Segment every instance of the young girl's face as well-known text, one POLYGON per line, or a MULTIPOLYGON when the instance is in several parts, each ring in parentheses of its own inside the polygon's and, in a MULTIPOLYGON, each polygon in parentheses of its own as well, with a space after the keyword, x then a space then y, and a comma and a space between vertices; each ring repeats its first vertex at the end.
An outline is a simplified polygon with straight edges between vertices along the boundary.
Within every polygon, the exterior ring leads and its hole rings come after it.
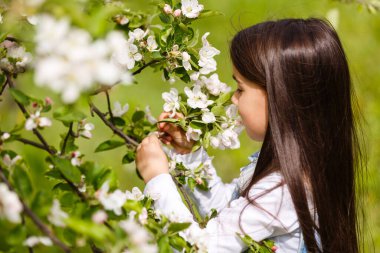
POLYGON ((267 94, 265 89, 253 82, 246 79, 239 73, 235 67, 233 67, 233 76, 237 83, 237 88, 231 100, 238 108, 239 113, 242 119, 242 122, 245 127, 247 133, 250 138, 256 141, 263 141, 264 139, 268 123, 268 117, 267 94))

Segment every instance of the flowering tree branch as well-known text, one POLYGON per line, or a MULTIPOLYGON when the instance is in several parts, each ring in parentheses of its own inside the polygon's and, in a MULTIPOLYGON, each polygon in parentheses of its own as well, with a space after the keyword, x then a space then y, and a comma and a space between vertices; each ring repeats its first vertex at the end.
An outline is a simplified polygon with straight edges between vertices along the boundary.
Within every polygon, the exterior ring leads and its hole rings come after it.
POLYGON ((136 75, 142 72, 145 68, 161 61, 157 60, 153 60, 151 61, 146 64, 145 64, 138 69, 132 73, 132 75, 136 75))
MULTIPOLYGON (((27 206, 23 200, 19 197, 19 199, 23 207, 23 211, 43 233, 51 239, 53 243, 57 245, 59 247, 65 252, 71 252, 70 248, 56 237, 52 231, 47 227, 31 209, 27 206)), ((0 177, 3 182, 7 185, 10 190, 14 191, 12 187, 6 177, 4 173, 4 169, 0 166, 0 177)))
POLYGON ((112 110, 111 108, 110 97, 107 89, 106 91, 104 91, 106 95, 107 100, 107 104, 108 110, 110 117, 112 123, 114 123, 114 120, 112 110))
POLYGON ((65 151, 67 143, 68 140, 70 135, 73 135, 72 129, 73 127, 73 122, 71 122, 69 126, 69 129, 65 137, 62 147, 61 154, 65 154, 65 151))
MULTIPOLYGON (((51 148, 41 134, 35 127, 33 130, 33 132, 38 138, 42 144, 45 148, 46 151, 53 155, 57 152, 51 148)), ((10 88, 14 88, 14 85, 10 73, 6 73, 6 82, 10 88)), ((16 101, 15 101, 22 112, 27 119, 29 116, 29 114, 25 108, 20 102, 16 101)))
POLYGON ((50 150, 45 148, 47 147, 39 143, 29 140, 25 138, 20 137, 16 139, 16 140, 25 144, 27 144, 38 148, 46 151, 50 154, 50 150))
POLYGON ((123 139, 128 144, 126 145, 133 147, 131 148, 135 148, 137 147, 139 143, 134 140, 130 137, 125 134, 118 128, 106 118, 105 114, 100 111, 92 102, 89 102, 91 110, 92 111, 96 113, 101 119, 112 131, 123 139))

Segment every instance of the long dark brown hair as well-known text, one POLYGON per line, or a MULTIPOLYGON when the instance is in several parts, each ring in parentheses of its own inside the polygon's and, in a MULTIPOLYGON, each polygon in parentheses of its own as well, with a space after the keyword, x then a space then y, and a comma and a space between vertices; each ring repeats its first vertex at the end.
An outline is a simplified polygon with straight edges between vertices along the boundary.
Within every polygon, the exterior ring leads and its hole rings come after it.
POLYGON ((269 123, 254 174, 243 195, 247 197, 251 187, 262 178, 274 171, 280 171, 291 195, 308 252, 336 252, 355 253, 359 252, 359 225, 357 217, 356 180, 356 169, 361 167, 360 162, 361 149, 356 128, 354 113, 353 92, 348 63, 340 40, 334 28, 326 21, 315 18, 307 19, 285 19, 260 23, 238 32, 231 42, 230 51, 232 62, 241 75, 263 87, 267 91, 269 123), (315 213, 309 212, 308 199, 312 203, 315 213), (315 232, 319 235, 320 247, 315 236, 315 232))

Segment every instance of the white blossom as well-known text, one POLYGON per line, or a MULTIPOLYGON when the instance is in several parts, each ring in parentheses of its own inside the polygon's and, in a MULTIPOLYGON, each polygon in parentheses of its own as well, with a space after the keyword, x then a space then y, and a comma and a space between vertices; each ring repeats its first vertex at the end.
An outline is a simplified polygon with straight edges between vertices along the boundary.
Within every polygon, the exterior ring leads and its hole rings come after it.
POLYGON ((190 63, 190 59, 191 59, 190 55, 186 52, 182 52, 182 62, 183 66, 187 71, 192 69, 192 67, 190 63))
POLYGON ((236 119, 238 116, 238 107, 234 104, 232 104, 226 107, 225 108, 226 114, 228 118, 232 119, 236 119))
POLYGON ((162 95, 162 97, 165 102, 165 103, 163 106, 163 110, 166 112, 171 112, 170 118, 171 117, 172 119, 176 113, 176 111, 180 109, 180 103, 179 105, 180 97, 179 98, 178 93, 177 89, 171 87, 170 92, 164 92, 162 95))
POLYGON ((107 35, 106 39, 99 39, 94 41, 91 36, 86 30, 70 27, 70 23, 68 19, 57 20, 48 15, 42 15, 38 17, 36 29, 37 31, 35 39, 37 46, 36 50, 35 77, 35 82, 40 86, 46 86, 60 94, 64 103, 74 103, 79 97, 81 93, 90 89, 97 83, 105 85, 113 85, 119 82, 122 82, 127 84, 132 82, 131 75, 127 69, 134 67, 136 61, 141 60, 142 56, 137 51, 137 47, 133 45, 133 41, 127 41, 121 32, 112 32, 107 35))
POLYGON ((95 128, 94 124, 90 123, 85 123, 83 120, 80 124, 79 134, 84 137, 89 139, 92 138, 92 135, 91 130, 92 132, 95 128))
POLYGON ((182 0, 181 3, 182 3, 181 8, 183 15, 184 15, 189 18, 197 18, 202 10, 204 9, 204 6, 198 3, 198 0, 182 0))
POLYGON ((166 4, 165 4, 163 9, 166 14, 171 14, 173 11, 170 5, 166 4))
POLYGON ((330 9, 327 13, 326 16, 327 20, 331 23, 333 27, 337 30, 339 25, 339 9, 335 8, 332 8, 334 9, 330 9))
POLYGON ((68 214, 62 210, 61 211, 60 202, 56 199, 54 199, 53 204, 50 210, 50 213, 48 217, 49 222, 58 227, 65 227, 65 219, 69 218, 68 217, 68 214))
POLYGON ((23 209, 23 207, 16 193, 12 191, 10 191, 7 185, 3 183, 0 183, 0 218, 5 218, 9 220, 10 222, 15 223, 20 223, 21 221, 21 217, 20 215, 23 209))
POLYGON ((3 22, 3 17, 1 13, 0 14, 0 24, 4 23, 3 22))
POLYGON ((29 247, 33 247, 38 244, 41 244, 47 246, 52 246, 53 244, 53 243, 49 237, 35 236, 29 236, 23 243, 23 245, 29 247))
POLYGON ((219 80, 218 74, 215 73, 208 78, 204 76, 201 77, 202 82, 206 85, 205 86, 211 95, 218 96, 222 93, 226 93, 230 91, 231 89, 227 84, 223 83, 219 80))
POLYGON ((25 125, 25 129, 30 131, 38 127, 44 128, 42 127, 48 127, 52 125, 52 123, 50 119, 46 117, 40 117, 40 111, 36 111, 34 114, 30 114, 30 117, 26 120, 25 125))
POLYGON ((142 224, 147 224, 148 214, 147 209, 144 207, 141 212, 139 216, 138 217, 139 222, 142 224))
POLYGON ((129 109, 129 105, 127 102, 122 108, 120 103, 121 102, 117 101, 115 102, 114 103, 114 109, 112 111, 113 116, 118 117, 122 117, 129 109))
POLYGON ((202 133, 201 129, 196 129, 189 126, 186 132, 186 137, 188 141, 193 140, 198 141, 200 137, 200 136, 202 133))
POLYGON ((132 217, 128 219, 120 222, 119 225, 124 231, 128 234, 131 241, 134 245, 139 246, 145 245, 152 239, 150 234, 149 233, 143 226, 136 222, 132 217))
POLYGON ((23 67, 24 67, 32 61, 32 55, 28 52, 26 52, 24 47, 22 46, 14 46, 7 49, 7 57, 14 58, 12 59, 17 59, 16 66, 23 67))
POLYGON ((1 140, 4 141, 10 138, 11 135, 7 132, 4 132, 1 136, 1 140))
POLYGON ((138 201, 143 200, 145 196, 143 194, 139 188, 135 187, 133 187, 131 193, 130 191, 126 191, 125 196, 126 194, 126 199, 138 201))
POLYGON ((95 212, 92 216, 92 221, 98 224, 103 224, 108 218, 108 217, 107 213, 103 210, 99 210, 95 212))
POLYGON ((228 148, 231 149, 236 149, 240 147, 240 142, 238 138, 238 132, 234 131, 233 127, 230 127, 222 132, 215 136, 210 137, 210 143, 213 148, 217 148, 223 150, 228 148))
POLYGON ((71 164, 74 166, 80 166, 81 164, 81 152, 79 151, 75 151, 71 153, 71 164))
POLYGON ((212 112, 207 109, 201 109, 204 110, 202 116, 202 121, 206 123, 212 123, 216 121, 216 117, 215 116, 212 112))
POLYGON ((148 30, 144 32, 142 29, 138 28, 134 30, 129 32, 129 37, 134 39, 135 40, 140 41, 148 34, 148 30))
POLYGON ((196 81, 199 79, 200 73, 201 72, 195 72, 191 74, 190 77, 191 80, 196 81))
POLYGON ((107 180, 102 186, 96 193, 95 195, 96 197, 100 202, 106 210, 111 210, 117 215, 121 215, 122 213, 122 207, 126 201, 127 199, 127 195, 120 190, 118 189, 111 193, 108 193, 109 187, 109 183, 107 180))
POLYGON ((21 160, 22 158, 21 156, 17 155, 12 159, 9 155, 10 154, 5 154, 3 157, 3 162, 7 167, 11 167, 17 163, 17 161, 21 160))
POLYGON ((199 85, 195 85, 192 91, 189 87, 185 87, 185 89, 184 90, 188 98, 187 100, 187 104, 192 108, 200 108, 202 109, 207 107, 212 104, 213 104, 213 101, 208 99, 206 94, 202 93, 201 88, 199 85))
POLYGON ((152 35, 148 37, 147 42, 147 47, 148 51, 153 52, 153 51, 157 51, 158 45, 156 41, 154 35, 153 37, 152 35))
POLYGON ((199 52, 200 59, 198 63, 201 68, 200 73, 205 75, 215 71, 217 66, 217 64, 213 57, 220 54, 220 51, 210 45, 211 44, 207 41, 207 37, 208 37, 210 33, 208 32, 202 36, 202 41, 203 45, 199 52))

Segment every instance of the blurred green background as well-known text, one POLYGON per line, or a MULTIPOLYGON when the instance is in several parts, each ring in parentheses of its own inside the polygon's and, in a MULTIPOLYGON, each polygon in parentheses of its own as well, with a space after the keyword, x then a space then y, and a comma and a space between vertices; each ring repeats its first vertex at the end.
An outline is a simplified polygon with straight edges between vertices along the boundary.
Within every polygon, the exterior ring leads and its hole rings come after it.
MULTIPOLYGON (((330 10, 336 8, 339 13, 339 22, 337 28, 348 58, 355 88, 359 103, 365 120, 363 130, 366 140, 365 146, 368 154, 368 173, 366 177, 366 193, 363 197, 367 220, 367 226, 365 227, 367 252, 380 252, 380 172, 380 149, 378 145, 380 141, 380 103, 377 99, 380 95, 380 14, 370 14, 365 10, 359 11, 356 4, 344 4, 339 2, 326 0, 237 0, 233 1, 207 0, 201 2, 206 8, 219 11, 225 15, 204 19, 194 23, 195 27, 199 28, 201 33, 210 32, 209 41, 222 52, 216 57, 220 79, 230 85, 235 86, 231 77, 232 73, 228 49, 230 40, 237 30, 265 20, 293 17, 301 18, 314 17, 325 17, 330 10)), ((163 102, 161 98, 161 93, 169 90, 171 86, 181 89, 185 85, 179 82, 172 85, 163 81, 160 73, 153 73, 152 69, 147 69, 140 75, 136 77, 138 84, 127 87, 115 87, 110 94, 113 102, 119 100, 122 104, 129 103, 132 108, 137 107, 143 109, 149 104, 154 115, 158 116, 162 109, 163 102)), ((95 146, 112 136, 112 132, 102 124, 98 117, 90 117, 88 121, 94 122, 97 127, 94 131, 94 137, 91 141, 82 139, 78 142, 80 149, 85 155, 85 159, 94 160, 111 167, 116 171, 121 189, 130 189, 134 186, 138 186, 142 189, 144 184, 135 174, 134 164, 121 166, 121 161, 125 150, 121 148, 101 153, 94 153, 95 146)), ((227 182, 239 175, 239 168, 248 162, 247 157, 260 148, 260 143, 254 143, 243 133, 241 137, 241 146, 240 150, 224 151, 209 150, 211 154, 215 156, 214 164, 223 180, 227 182)), ((16 106, 9 99, 5 98, 0 105, 0 120, 3 130, 10 129, 16 121, 22 122, 23 117, 16 106)), ((12 149, 17 150, 40 175, 46 170, 44 162, 45 154, 38 152, 32 147, 19 144, 13 144, 12 149)), ((58 102, 58 98, 47 91, 30 85, 31 76, 27 75, 18 79, 18 86, 32 96, 41 97, 48 94, 58 102)), ((50 142, 58 147, 59 135, 65 132, 65 128, 59 122, 55 121, 53 127, 42 131, 50 142)), ((146 4, 149 1, 131 1, 132 8, 143 10, 153 7, 146 4)), ((105 97, 99 94, 93 101, 104 111, 106 110, 105 97)), ((50 187, 50 183, 44 178, 38 178, 34 177, 34 185, 50 187)), ((90 116, 87 105, 84 100, 79 106, 83 106, 82 110, 90 116)))

